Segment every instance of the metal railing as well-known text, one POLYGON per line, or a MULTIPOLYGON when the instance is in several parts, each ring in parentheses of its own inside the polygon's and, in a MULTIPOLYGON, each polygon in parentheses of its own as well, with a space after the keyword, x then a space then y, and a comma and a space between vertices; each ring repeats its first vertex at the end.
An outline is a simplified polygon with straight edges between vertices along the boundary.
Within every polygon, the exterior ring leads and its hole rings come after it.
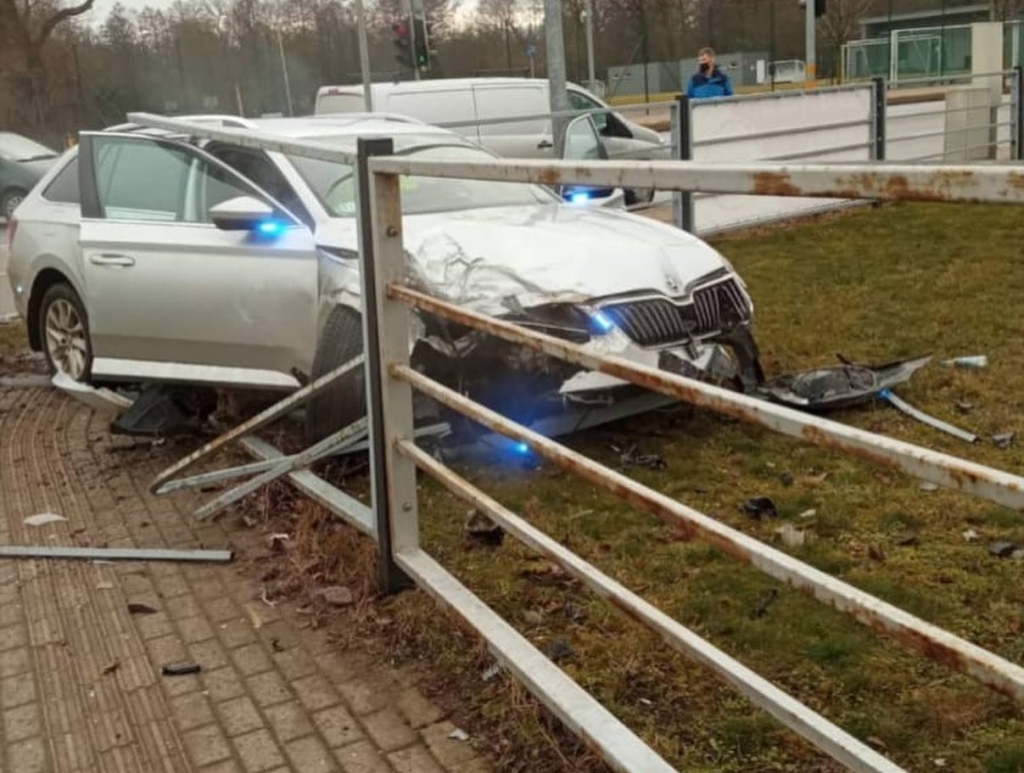
MULTIPOLYGON (((850 770, 894 773, 902 768, 726 654, 476 488, 417 445, 413 411, 414 390, 449 410, 529 447, 540 456, 661 519, 682 525, 701 539, 934 660, 1024 704, 1024 668, 883 601, 584 456, 477 403, 410 366, 412 312, 438 317, 587 369, 595 370, 670 397, 1016 509, 1024 509, 1024 478, 609 355, 436 299, 407 284, 400 181, 404 175, 550 184, 618 186, 747 195, 1024 204, 1024 173, 1019 168, 988 166, 936 168, 871 164, 796 166, 773 164, 724 165, 671 162, 430 161, 393 156, 392 140, 360 140, 356 159, 365 355, 332 371, 163 472, 152 487, 166 491, 178 474, 231 441, 241 439, 331 387, 355 367, 365 365, 373 507, 362 506, 303 468, 313 459, 350 442, 356 426, 339 429, 329 439, 289 458, 257 441, 247 441, 271 466, 247 467, 267 479, 284 474, 337 515, 377 539, 381 588, 394 592, 413 582, 459 616, 485 640, 495 658, 616 771, 656 773, 674 768, 427 553, 420 542, 417 471, 425 473, 638 622, 661 635, 669 646, 710 669, 758 706, 850 770)), ((139 115, 131 120, 151 126, 274 149, 283 147, 279 140, 139 115)), ((288 142, 290 152, 353 164, 352 154, 288 142)))

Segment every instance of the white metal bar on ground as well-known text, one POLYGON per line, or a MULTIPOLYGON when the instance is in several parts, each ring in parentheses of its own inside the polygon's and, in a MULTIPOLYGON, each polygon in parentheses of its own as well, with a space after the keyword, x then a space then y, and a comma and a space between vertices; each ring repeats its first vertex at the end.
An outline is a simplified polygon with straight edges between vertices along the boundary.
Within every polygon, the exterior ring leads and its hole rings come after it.
POLYGON ((146 549, 130 548, 67 547, 55 546, 0 546, 0 557, 17 558, 73 559, 82 560, 205 562, 230 562, 233 557, 232 551, 218 550, 146 549))
POLYGON ((696 634, 512 512, 408 441, 398 443, 399 450, 459 498, 472 505, 526 545, 556 563, 618 609, 660 634, 674 648, 718 674, 758 706, 849 769, 861 773, 897 773, 903 769, 893 763, 696 634))
POLYGON ((790 165, 762 162, 743 164, 671 161, 608 161, 586 162, 497 159, 481 162, 461 162, 449 160, 422 160, 413 156, 373 158, 371 168, 375 173, 465 179, 536 183, 546 185, 569 184, 729 194, 851 199, 1024 204, 1024 171, 1013 165, 946 166, 941 168, 877 163, 845 163, 790 165))
POLYGON ((902 643, 943 664, 962 672, 1024 704, 1024 668, 862 591, 679 502, 532 431, 466 398, 406 366, 392 366, 391 373, 444 405, 505 436, 525 443, 536 453, 638 507, 670 522, 682 522, 704 539, 721 550, 802 591, 867 625, 892 636, 902 643))
POLYGON ((616 356, 593 353, 581 346, 462 308, 401 285, 389 286, 391 296, 420 309, 589 369, 599 371, 691 404, 739 419, 883 466, 898 470, 938 485, 970 493, 1016 510, 1024 510, 1024 478, 956 457, 866 431, 761 399, 639 364, 616 356))
MULTIPOLYGON (((375 523, 372 510, 368 506, 328 483, 309 470, 298 470, 287 473, 288 479, 299 491, 330 511, 347 523, 371 537, 375 537, 375 523)), ((283 459, 284 455, 270 444, 256 437, 245 437, 240 442, 241 447, 253 456, 262 460, 276 460, 283 459)))
POLYGON ((673 768, 595 699, 431 557, 420 549, 413 548, 395 553, 395 561, 419 587, 449 607, 484 639, 493 655, 575 734, 589 747, 599 752, 612 769, 621 773, 676 773, 673 768))

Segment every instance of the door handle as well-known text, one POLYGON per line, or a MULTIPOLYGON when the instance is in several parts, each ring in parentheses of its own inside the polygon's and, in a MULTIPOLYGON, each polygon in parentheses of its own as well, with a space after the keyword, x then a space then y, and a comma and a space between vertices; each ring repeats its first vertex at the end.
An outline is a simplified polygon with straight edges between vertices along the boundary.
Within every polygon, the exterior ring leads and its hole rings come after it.
POLYGON ((135 265, 135 259, 129 256, 120 254, 103 253, 105 254, 91 255, 89 258, 90 263, 99 266, 130 267, 135 265))
POLYGON ((538 143, 537 148, 540 149, 549 149, 554 147, 553 142, 545 139, 538 143))

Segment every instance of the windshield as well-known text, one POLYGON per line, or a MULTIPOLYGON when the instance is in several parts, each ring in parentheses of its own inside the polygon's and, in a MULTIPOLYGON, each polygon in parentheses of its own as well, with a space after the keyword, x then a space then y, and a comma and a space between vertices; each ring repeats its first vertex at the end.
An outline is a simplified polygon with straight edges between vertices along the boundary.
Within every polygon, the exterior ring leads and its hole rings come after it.
POLYGON ((0 158, 10 161, 26 161, 44 158, 51 158, 57 155, 54 151, 25 137, 14 133, 0 132, 0 158))
MULTIPOLYGON (((558 201, 556 196, 542 187, 528 184, 410 176, 403 176, 401 180, 403 214, 424 214, 482 208, 550 204, 558 201)), ((355 174, 352 166, 296 156, 288 156, 291 162, 332 217, 354 217, 357 211, 355 174)), ((493 156, 477 148, 455 145, 426 147, 407 154, 420 159, 440 159, 460 161, 492 160, 493 156)))

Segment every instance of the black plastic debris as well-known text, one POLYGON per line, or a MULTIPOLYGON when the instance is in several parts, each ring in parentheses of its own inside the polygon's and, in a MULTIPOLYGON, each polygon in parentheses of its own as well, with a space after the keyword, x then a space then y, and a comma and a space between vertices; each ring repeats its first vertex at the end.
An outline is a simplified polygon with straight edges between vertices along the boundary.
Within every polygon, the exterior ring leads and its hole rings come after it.
POLYGON ((750 499, 743 504, 742 511, 751 517, 760 520, 764 517, 777 518, 779 514, 773 500, 767 497, 758 497, 750 499))
POLYGON ((657 454, 642 454, 638 452, 636 444, 633 444, 624 449, 614 445, 609 448, 619 455, 620 461, 623 465, 653 469, 666 469, 667 465, 663 458, 657 454))
POLYGON ((909 380, 913 374, 931 360, 930 356, 872 366, 854 364, 838 354, 841 365, 782 375, 767 381, 758 388, 757 392, 764 397, 792 407, 814 412, 847 408, 865 403, 877 397, 882 391, 909 380))
POLYGON ((146 615, 157 614, 158 610, 146 604, 133 602, 128 604, 128 612, 132 615, 146 615))
POLYGON ((502 545, 505 533, 503 529, 478 510, 472 510, 468 515, 464 527, 466 534, 473 540, 485 545, 496 547, 502 545))
POLYGON ((202 669, 199 664, 189 663, 168 664, 162 667, 162 674, 166 676, 179 676, 200 673, 202 669))
POLYGON ((1016 544, 1009 542, 993 542, 988 549, 990 554, 996 557, 1003 558, 1009 557, 1014 553, 1017 548, 1016 544))
POLYGON ((786 487, 790 487, 794 484, 795 480, 793 474, 787 471, 780 474, 779 479, 781 484, 786 487))
POLYGON ((120 435, 150 437, 163 437, 201 432, 204 421, 216 408, 216 395, 210 392, 160 384, 152 384, 145 387, 131 406, 111 424, 111 433, 120 435))
POLYGON ((762 598, 750 615, 751 619, 759 619, 766 614, 770 606, 778 596, 779 590, 773 587, 762 598))
POLYGON ((572 648, 564 638, 557 638, 542 649, 543 654, 547 656, 551 661, 557 663, 570 658, 575 654, 572 648))
POLYGON ((1000 449, 1008 449, 1012 444, 1015 438, 1016 434, 1015 432, 1008 432, 1006 433, 1002 433, 992 436, 991 440, 996 447, 1000 449))

